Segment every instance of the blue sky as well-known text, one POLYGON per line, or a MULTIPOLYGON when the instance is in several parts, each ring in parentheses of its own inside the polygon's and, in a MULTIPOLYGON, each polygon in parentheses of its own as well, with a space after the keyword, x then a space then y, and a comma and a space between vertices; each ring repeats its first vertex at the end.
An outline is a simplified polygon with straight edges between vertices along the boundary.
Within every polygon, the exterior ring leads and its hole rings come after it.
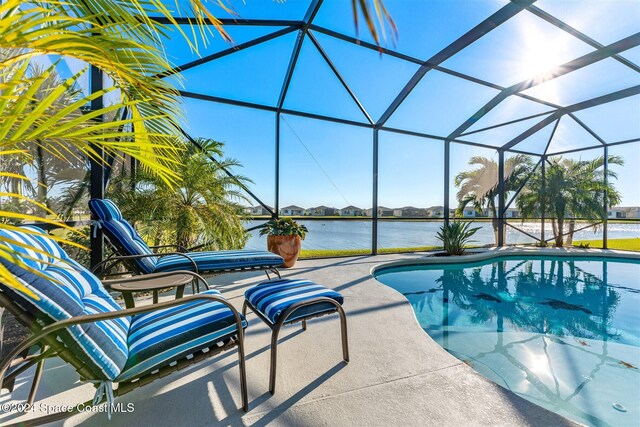
MULTIPOLYGON (((305 207, 318 205, 371 207, 372 194, 372 130, 286 115, 281 122, 281 169, 280 206, 295 204, 305 207)), ((595 49, 533 15, 526 10, 443 63, 445 67, 502 86, 514 84, 590 52, 595 49)), ((275 204, 275 117, 272 113, 185 98, 186 126, 192 136, 210 137, 225 142, 227 155, 238 159, 245 167, 239 171, 253 180, 252 190, 268 204, 275 204)), ((297 33, 293 33, 185 71, 181 85, 188 91, 275 106, 297 33)), ((443 204, 443 144, 437 140, 380 132, 379 204, 392 207, 411 205, 422 207, 443 204)), ((399 30, 397 43, 385 42, 387 47, 426 60, 507 3, 499 0, 405 0, 386 2, 399 30)), ((391 126, 445 137, 500 91, 436 71, 430 71, 386 124, 391 126)), ((315 37, 375 121, 416 71, 418 66, 317 33, 315 37)), ((309 40, 304 43, 284 107, 363 122, 365 118, 309 40)), ((606 45, 640 31, 640 3, 636 0, 601 1, 541 0, 536 5, 606 45)), ((564 106, 639 84, 640 74, 612 59, 607 59, 528 90, 525 94, 564 106)), ((640 137, 640 95, 578 112, 574 115, 610 143, 640 137)), ((627 164, 617 172, 624 205, 640 205, 640 143, 611 147, 610 153, 624 156, 627 164)), ((306 9, 307 0, 289 0, 283 3, 260 0, 234 1, 241 18, 301 19, 306 9)), ((468 131, 552 110, 541 104, 512 95, 477 122, 468 131)), ((313 23, 350 35, 356 36, 349 1, 326 0, 313 23)), ((567 115, 560 121, 549 152, 599 145, 598 141, 567 115)), ((542 117, 461 138, 494 146, 502 145, 541 119, 542 117)), ((481 155, 497 159, 496 151, 453 143, 451 155, 451 177, 465 169, 470 156, 481 155)), ((175 32, 164 43, 169 58, 178 65, 197 58, 175 32)), ((229 31, 237 44, 273 32, 280 28, 233 27, 229 31)), ((519 144, 523 150, 541 152, 547 144, 552 125, 519 144)), ((216 35, 199 53, 203 56, 230 47, 216 35)), ((640 65, 640 48, 621 53, 624 57, 640 65)), ((600 149, 571 156, 589 158, 602 153, 600 149)), ((362 27, 359 36, 365 41, 372 39, 362 27)), ((450 202, 455 206, 455 190, 452 186, 450 202)))

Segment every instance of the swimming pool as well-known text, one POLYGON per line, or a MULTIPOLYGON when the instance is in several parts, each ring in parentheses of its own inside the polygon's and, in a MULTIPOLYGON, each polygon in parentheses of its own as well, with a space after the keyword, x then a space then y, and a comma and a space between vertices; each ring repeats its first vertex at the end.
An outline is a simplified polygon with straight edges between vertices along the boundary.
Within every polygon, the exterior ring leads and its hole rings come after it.
POLYGON ((541 406, 582 423, 596 426, 619 425, 640 425, 640 261, 624 259, 538 256, 501 256, 481 261, 451 264, 428 264, 382 267, 374 271, 376 279, 403 294, 411 304, 420 325, 442 347, 492 381, 541 406))

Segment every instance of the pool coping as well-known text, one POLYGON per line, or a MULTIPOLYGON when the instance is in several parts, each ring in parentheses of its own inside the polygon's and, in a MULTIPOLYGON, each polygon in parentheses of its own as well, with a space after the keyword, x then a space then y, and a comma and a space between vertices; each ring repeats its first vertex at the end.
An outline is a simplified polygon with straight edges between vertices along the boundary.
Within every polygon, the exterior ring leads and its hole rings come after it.
POLYGON ((388 268, 416 265, 461 264, 471 262, 481 261, 504 256, 515 256, 519 255, 534 256, 548 256, 567 257, 578 256, 582 258, 604 258, 634 260, 640 261, 640 253, 636 252, 610 249, 554 248, 539 248, 527 246, 511 246, 509 247, 498 247, 483 249, 475 249, 464 255, 456 256, 447 256, 439 257, 434 253, 430 253, 420 258, 405 260, 394 261, 382 264, 374 265, 370 271, 371 275, 375 278, 377 273, 388 268))

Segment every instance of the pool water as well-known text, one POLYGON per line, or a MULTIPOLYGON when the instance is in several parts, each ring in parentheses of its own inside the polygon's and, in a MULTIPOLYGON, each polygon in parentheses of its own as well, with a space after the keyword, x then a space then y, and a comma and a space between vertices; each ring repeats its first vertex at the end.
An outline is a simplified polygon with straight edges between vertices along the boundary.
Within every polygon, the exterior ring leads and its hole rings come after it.
POLYGON ((376 279, 403 294, 409 301, 422 328, 445 349, 484 376, 536 404, 587 425, 602 426, 640 425, 640 261, 587 258, 521 257, 504 257, 466 264, 417 265, 377 269, 376 279))

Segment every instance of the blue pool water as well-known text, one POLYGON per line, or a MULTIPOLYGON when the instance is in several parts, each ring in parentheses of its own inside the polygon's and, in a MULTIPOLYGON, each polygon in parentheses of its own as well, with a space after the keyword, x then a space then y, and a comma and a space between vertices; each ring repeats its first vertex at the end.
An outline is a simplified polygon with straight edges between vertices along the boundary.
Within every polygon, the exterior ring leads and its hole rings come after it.
POLYGON ((597 426, 621 426, 640 425, 640 262, 627 260, 545 257, 503 257, 474 263, 439 265, 417 265, 377 269, 375 275, 378 280, 403 294, 409 301, 422 328, 446 350, 494 382, 541 406, 582 423, 597 426))

